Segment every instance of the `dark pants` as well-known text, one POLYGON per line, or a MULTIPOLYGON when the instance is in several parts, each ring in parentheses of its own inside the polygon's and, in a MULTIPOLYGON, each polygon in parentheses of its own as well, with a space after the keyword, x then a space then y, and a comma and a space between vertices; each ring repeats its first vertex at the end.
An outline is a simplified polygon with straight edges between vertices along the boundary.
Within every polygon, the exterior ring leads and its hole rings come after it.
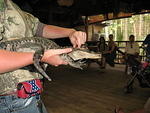
POLYGON ((115 61, 114 61, 116 57, 116 54, 110 53, 108 53, 104 55, 106 59, 106 64, 107 62, 110 66, 114 67, 115 65, 115 61))
POLYGON ((127 58, 126 61, 128 65, 132 67, 137 66, 139 66, 141 63, 136 59, 140 56, 130 55, 132 54, 127 54, 127 58))

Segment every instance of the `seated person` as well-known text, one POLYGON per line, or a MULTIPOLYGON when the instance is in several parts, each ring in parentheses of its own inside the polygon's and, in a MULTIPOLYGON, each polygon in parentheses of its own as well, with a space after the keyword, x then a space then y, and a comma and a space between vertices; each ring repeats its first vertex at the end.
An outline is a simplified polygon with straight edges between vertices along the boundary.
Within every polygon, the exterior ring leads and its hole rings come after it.
POLYGON ((114 67, 115 66, 115 62, 114 61, 116 57, 116 53, 117 47, 113 39, 114 38, 112 34, 109 35, 108 47, 108 51, 106 53, 105 58, 106 56, 106 61, 110 66, 114 67))
POLYGON ((125 59, 129 66, 136 66, 140 64, 139 59, 139 46, 137 42, 135 42, 135 36, 134 35, 130 35, 129 38, 129 42, 127 42, 125 49, 125 59))
MULTIPOLYGON (((106 43, 105 39, 103 35, 101 35, 99 39, 99 40, 98 44, 97 42, 98 52, 102 53, 101 63, 100 64, 101 68, 105 68, 106 64, 106 62, 105 55, 108 50, 108 45, 106 43)), ((97 62, 98 64, 100 63, 98 62, 97 62)))
MULTIPOLYGON (((150 113, 150 98, 149 98, 144 106, 144 108, 142 109, 137 110, 130 113, 150 113)), ((122 112, 124 111, 119 107, 115 108, 115 113, 124 113, 126 112, 122 112)))

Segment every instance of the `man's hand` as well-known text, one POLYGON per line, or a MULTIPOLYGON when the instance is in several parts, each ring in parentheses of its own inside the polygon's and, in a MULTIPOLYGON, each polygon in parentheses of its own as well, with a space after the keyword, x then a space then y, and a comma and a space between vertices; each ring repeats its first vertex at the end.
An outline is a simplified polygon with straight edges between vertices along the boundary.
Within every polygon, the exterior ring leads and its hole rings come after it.
POLYGON ((62 65, 66 65, 69 63, 64 61, 60 58, 60 56, 59 55, 64 53, 68 53, 72 51, 72 49, 71 48, 68 48, 64 49, 55 49, 47 50, 44 54, 43 59, 42 57, 42 62, 45 62, 49 64, 54 66, 58 66, 64 64, 62 65))
POLYGON ((80 46, 86 42, 86 33, 81 31, 78 31, 74 30, 69 36, 71 43, 72 43, 74 48, 78 47, 78 48, 82 47, 80 46))

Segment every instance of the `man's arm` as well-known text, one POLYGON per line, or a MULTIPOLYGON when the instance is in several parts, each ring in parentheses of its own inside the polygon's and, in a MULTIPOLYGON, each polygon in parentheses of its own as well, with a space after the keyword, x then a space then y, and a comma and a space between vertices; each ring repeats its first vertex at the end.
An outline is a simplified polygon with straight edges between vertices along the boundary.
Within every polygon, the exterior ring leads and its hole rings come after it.
MULTIPOLYGON (((33 57, 34 53, 24 52, 13 52, 4 50, 0 50, 0 73, 3 73, 15 70, 31 64, 33 64, 33 57)), ((43 56, 42 58, 42 62, 45 62, 51 65, 57 66, 60 65, 64 64, 65 65, 68 63, 64 61, 59 57, 59 54, 71 52, 72 50, 71 48, 67 48, 65 49, 55 49, 55 50, 53 49, 45 51, 43 56)))
POLYGON ((28 65, 33 63, 33 53, 28 53, 14 52, 2 50, 0 50, 0 63, 1 61, 0 66, 0 73, 8 72, 14 70, 28 65))
POLYGON ((45 25, 43 29, 43 35, 42 33, 43 37, 44 37, 53 39, 65 37, 69 37, 69 35, 72 35, 70 34, 77 30, 73 29, 72 29, 60 27, 51 25, 45 25))
POLYGON ((43 29, 43 31, 42 36, 46 38, 57 39, 55 38, 69 37, 70 40, 74 47, 79 47, 83 44, 85 43, 86 39, 86 33, 81 31, 77 31, 74 29, 60 27, 51 25, 45 25, 43 29))
POLYGON ((58 38, 69 37, 70 40, 73 45, 73 47, 79 47, 83 44, 85 43, 86 39, 86 33, 81 31, 76 31, 75 29, 60 27, 57 26, 44 24, 39 21, 39 19, 28 13, 23 12, 25 19, 29 21, 28 23, 29 29, 30 30, 31 30, 34 36, 36 36, 48 38, 54 39, 58 38))

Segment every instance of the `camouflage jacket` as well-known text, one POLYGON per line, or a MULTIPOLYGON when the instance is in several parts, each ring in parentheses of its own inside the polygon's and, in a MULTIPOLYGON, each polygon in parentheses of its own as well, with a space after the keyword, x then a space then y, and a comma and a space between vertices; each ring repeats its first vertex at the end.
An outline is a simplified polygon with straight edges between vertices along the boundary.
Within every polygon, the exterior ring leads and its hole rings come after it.
MULTIPOLYGON (((38 26, 42 26, 38 19, 30 14, 27 13, 23 11, 15 4, 10 0, 5 0, 5 7, 3 11, 0 11, 0 41, 5 40, 10 40, 14 38, 32 37, 36 36, 36 35, 38 36, 39 34, 38 29, 40 32, 39 28, 42 28, 38 26)), ((0 95, 9 93, 16 90, 16 87, 19 82, 21 82, 38 78, 42 78, 42 76, 36 73, 21 69, 18 69, 11 72, 0 74, 0 95)))

